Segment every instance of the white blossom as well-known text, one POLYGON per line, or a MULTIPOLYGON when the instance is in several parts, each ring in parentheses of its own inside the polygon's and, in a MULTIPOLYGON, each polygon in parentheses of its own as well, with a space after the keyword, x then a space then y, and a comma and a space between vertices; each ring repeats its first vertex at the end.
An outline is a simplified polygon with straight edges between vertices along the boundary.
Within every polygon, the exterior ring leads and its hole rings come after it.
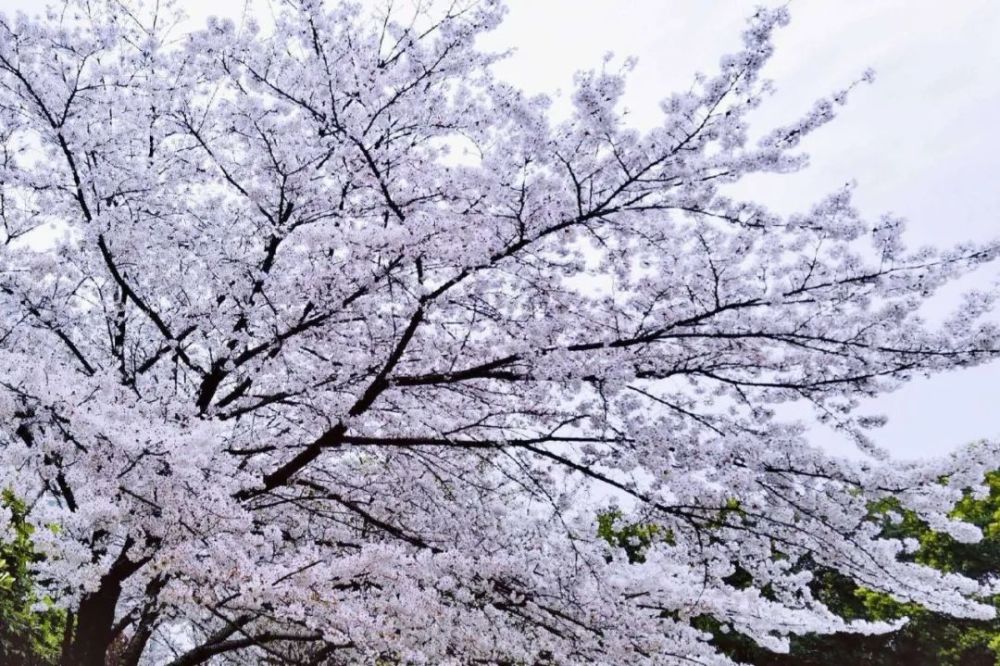
POLYGON ((998 445, 984 441, 946 460, 912 463, 885 460, 872 433, 885 418, 858 412, 862 400, 894 390, 913 377, 974 365, 997 357, 996 288, 969 294, 953 317, 938 328, 921 319, 921 305, 936 291, 997 257, 996 244, 909 250, 900 218, 864 219, 844 186, 801 213, 785 216, 732 196, 730 185, 754 174, 800 170, 807 135, 832 120, 853 86, 818 101, 795 122, 748 136, 749 115, 771 87, 761 75, 786 10, 760 10, 748 23, 741 51, 722 58, 718 71, 662 102, 662 124, 646 133, 629 128, 619 104, 631 62, 608 61, 575 77, 572 118, 552 124, 546 97, 530 98, 495 78, 475 39, 503 19, 500 2, 420 3, 416 14, 390 9, 372 16, 359 4, 297 0, 277 4, 273 30, 213 19, 201 32, 178 36, 169 9, 103 0, 68 0, 65 11, 0 20, 0 183, 5 242, 0 250, 0 463, 4 486, 28 501, 45 593, 76 614, 68 664, 99 665, 118 631, 129 663, 197 663, 218 656, 252 664, 264 654, 341 663, 728 664, 690 619, 705 615, 768 648, 786 652, 793 634, 892 631, 898 624, 846 622, 812 596, 808 564, 833 568, 866 587, 961 617, 991 617, 990 586, 905 561, 916 544, 883 538, 869 504, 888 498, 958 540, 975 541, 978 530, 948 517, 951 508, 995 463, 998 445), (805 424, 779 415, 794 401, 874 455, 842 460, 810 444, 805 424), (611 506, 622 524, 656 526, 637 563, 597 535, 597 516, 611 506), (54 224, 56 240, 28 243, 54 224), (747 588, 731 583, 738 569, 753 579, 747 588))

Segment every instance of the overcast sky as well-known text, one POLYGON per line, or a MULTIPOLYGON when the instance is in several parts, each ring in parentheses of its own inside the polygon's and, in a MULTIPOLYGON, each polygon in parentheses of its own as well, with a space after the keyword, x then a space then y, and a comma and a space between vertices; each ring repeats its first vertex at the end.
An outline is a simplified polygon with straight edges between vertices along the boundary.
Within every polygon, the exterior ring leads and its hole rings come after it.
MULTIPOLYGON (((851 179, 858 181, 857 203, 871 217, 888 211, 908 218, 911 246, 1000 238, 1000 75, 1000 2, 985 0, 791 0, 792 22, 777 38, 778 51, 766 74, 776 82, 777 92, 755 116, 764 126, 787 121, 808 108, 814 99, 855 81, 868 66, 877 70, 876 85, 858 88, 838 120, 810 138, 804 146, 812 156, 810 169, 799 174, 752 180, 754 194, 783 213, 802 208, 851 179)), ((600 66, 602 55, 611 50, 620 58, 638 57, 625 100, 633 123, 647 127, 658 120, 658 101, 671 91, 688 87, 695 71, 711 73, 720 55, 738 47, 743 22, 756 3, 733 0, 509 0, 509 20, 485 42, 492 49, 517 48, 515 54, 497 68, 500 75, 531 93, 568 91, 574 70, 600 66)), ((870 411, 888 414, 890 422, 876 438, 896 456, 908 458, 942 453, 972 439, 1000 437, 1000 362, 989 366, 916 381, 896 393, 870 403, 870 411)), ((246 0, 181 0, 197 22, 213 12, 240 18, 246 0)), ((958 288, 943 294, 928 311, 932 317, 941 315, 957 300, 958 288)), ((39 0, 0 0, 3 10, 37 11, 39 0)), ((1000 272, 992 266, 964 284, 988 286, 1000 272)), ((844 452, 829 434, 816 433, 824 444, 844 452)), ((256 11, 269 12, 268 0, 253 0, 256 11)))
MULTIPOLYGON (((764 125, 785 122, 808 109, 814 99, 855 81, 868 66, 876 69, 876 85, 858 88, 838 119, 810 138, 804 146, 811 155, 811 168, 797 175, 762 178, 751 183, 764 201, 781 211, 798 210, 851 179, 858 181, 857 203, 868 216, 890 211, 908 219, 912 246, 1000 238, 1000 2, 963 0, 792 0, 792 23, 778 34, 776 54, 766 74, 775 80, 777 91, 756 116, 764 125)), ((517 53, 499 69, 505 77, 536 93, 566 88, 575 69, 598 66, 603 53, 639 57, 625 101, 636 124, 648 125, 657 121, 657 101, 673 90, 688 87, 695 71, 711 72, 720 55, 738 47, 742 25, 756 3, 725 0, 510 0, 510 16, 489 44, 517 46, 517 53)), ((875 435, 895 456, 910 458, 942 453, 973 439, 1000 437, 1000 362, 988 366, 915 381, 899 391, 870 403, 870 411, 889 415, 889 424, 875 435)), ((954 289, 941 295, 927 313, 932 317, 948 312, 961 291, 954 289)), ((989 285, 1000 272, 994 267, 979 271, 965 286, 989 285)), ((844 450, 829 433, 817 432, 817 438, 832 449, 844 450)))

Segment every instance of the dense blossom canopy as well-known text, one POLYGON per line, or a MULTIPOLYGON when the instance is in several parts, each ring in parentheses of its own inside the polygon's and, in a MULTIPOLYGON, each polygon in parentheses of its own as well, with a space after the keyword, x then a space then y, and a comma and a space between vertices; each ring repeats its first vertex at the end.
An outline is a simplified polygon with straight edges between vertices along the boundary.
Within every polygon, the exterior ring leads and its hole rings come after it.
POLYGON ((571 118, 555 123, 544 98, 529 98, 495 78, 476 37, 503 19, 500 2, 462 0, 375 12, 354 3, 288 0, 265 28, 216 20, 198 33, 181 33, 170 10, 114 0, 71 0, 45 17, 0 19, 0 206, 5 244, 0 252, 0 463, 4 486, 29 504, 44 590, 70 611, 65 652, 70 663, 198 663, 219 657, 250 663, 726 664, 692 618, 708 617, 772 650, 787 649, 789 633, 888 630, 893 625, 846 623, 813 598, 807 560, 898 598, 963 617, 990 617, 986 585, 906 560, 915 543, 884 538, 868 504, 888 496, 938 530, 973 541, 978 530, 947 516, 964 488, 976 487, 997 449, 986 443, 930 464, 886 463, 866 432, 880 421, 857 414, 859 400, 894 389, 911 377, 984 362, 998 354, 998 330, 984 321, 995 294, 973 292, 941 327, 926 324, 919 313, 928 295, 997 255, 996 245, 909 250, 898 219, 861 220, 845 187, 797 215, 782 216, 735 196, 733 186, 748 175, 802 169, 801 139, 831 120, 854 86, 832 93, 791 125, 750 132, 746 119, 770 88, 760 75, 786 11, 761 10, 748 21, 741 50, 722 59, 717 73, 664 100, 661 125, 643 133, 628 127, 619 108, 626 71, 610 62, 575 78, 571 118), (866 456, 834 458, 807 442, 808 430, 778 408, 796 402, 856 441, 866 456), (639 562, 598 536, 598 515, 651 527, 639 562))

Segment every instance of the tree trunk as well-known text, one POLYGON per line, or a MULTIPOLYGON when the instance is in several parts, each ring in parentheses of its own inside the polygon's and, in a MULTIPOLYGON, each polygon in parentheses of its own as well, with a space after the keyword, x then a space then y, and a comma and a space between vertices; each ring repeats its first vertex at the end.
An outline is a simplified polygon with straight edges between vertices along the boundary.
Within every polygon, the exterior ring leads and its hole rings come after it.
POLYGON ((76 625, 72 642, 65 643, 60 666, 105 666, 107 651, 115 637, 114 625, 115 621, 115 613, 122 590, 122 583, 149 561, 148 557, 135 562, 128 560, 127 553, 133 543, 132 539, 127 539, 121 552, 106 574, 102 577, 98 590, 88 595, 84 596, 76 612, 76 625))
POLYGON ((107 650, 112 641, 115 611, 121 591, 121 583, 109 574, 102 578, 100 588, 94 593, 85 597, 81 602, 77 614, 77 622, 74 638, 62 655, 62 666, 105 666, 105 658, 107 650))

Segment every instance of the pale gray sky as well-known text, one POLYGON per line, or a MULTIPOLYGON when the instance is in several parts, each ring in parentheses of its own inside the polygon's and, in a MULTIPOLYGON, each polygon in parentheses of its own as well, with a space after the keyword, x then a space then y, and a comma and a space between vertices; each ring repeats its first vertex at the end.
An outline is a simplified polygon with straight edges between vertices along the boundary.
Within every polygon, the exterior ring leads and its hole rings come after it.
MULTIPOLYGON (((858 183, 857 202, 870 217, 889 211, 909 219, 910 245, 940 244, 1000 237, 1000 82, 1000 2, 990 0, 792 0, 792 22, 777 38, 778 51, 767 72, 779 90, 756 115, 764 125, 783 122, 808 109, 814 99, 853 82, 869 65, 877 71, 876 85, 858 88, 838 120, 811 137, 804 146, 812 155, 812 167, 799 175, 757 179, 750 184, 760 198, 782 212, 798 209, 854 178, 858 183)), ((743 20, 757 3, 732 0, 509 0, 509 20, 485 42, 491 48, 517 47, 517 52, 497 69, 503 77, 532 93, 568 90, 574 70, 600 66, 603 53, 639 57, 625 100, 634 123, 645 127, 657 121, 657 102, 674 89, 687 88, 695 71, 711 72, 720 55, 737 47, 743 20)), ((982 437, 1000 438, 1000 362, 989 366, 916 381, 896 393, 872 402, 870 410, 888 414, 890 422, 876 438, 896 456, 908 458, 943 453, 962 443, 982 437)), ((180 0, 198 21, 213 13, 240 17, 246 0, 180 0)), ((37 0, 0 0, 1 9, 36 11, 43 3, 37 0)), ((956 300, 957 288, 940 297, 928 313, 937 316, 956 300)), ((990 283, 1000 270, 990 266, 965 284, 990 283)), ((824 444, 845 452, 830 436, 817 433, 824 444)), ((255 0, 256 11, 267 11, 268 0, 255 0)))
MULTIPOLYGON (((803 207, 849 180, 857 180, 857 204, 871 217, 888 211, 907 218, 911 246, 1000 238, 1000 76, 1000 3, 989 0, 792 0, 792 22, 776 37, 777 52, 767 71, 778 91, 756 114, 761 124, 781 123, 808 109, 814 99, 856 80, 867 66, 876 69, 876 85, 857 88, 839 118, 805 142, 812 166, 803 173, 753 180, 757 195, 778 210, 789 211, 803 207)), ((598 66, 603 53, 639 57, 625 101, 638 125, 648 125, 657 121, 657 101, 674 89, 687 88, 695 71, 710 72, 721 54, 738 46, 744 19, 757 3, 721 0, 510 0, 511 15, 489 44, 517 46, 518 52, 499 69, 505 77, 535 93, 567 88, 574 70, 598 66)), ((988 366, 917 380, 897 392, 868 403, 869 411, 889 415, 889 424, 876 433, 876 440, 898 457, 911 458, 943 453, 974 439, 1000 436, 1000 362, 988 366)), ((962 290, 955 288, 943 293, 927 311, 932 318, 948 312, 962 290)), ((963 283, 962 288, 990 284, 1000 272, 999 267, 989 267, 963 283)), ((817 440, 839 452, 849 453, 849 447, 829 432, 816 431, 817 440)))

